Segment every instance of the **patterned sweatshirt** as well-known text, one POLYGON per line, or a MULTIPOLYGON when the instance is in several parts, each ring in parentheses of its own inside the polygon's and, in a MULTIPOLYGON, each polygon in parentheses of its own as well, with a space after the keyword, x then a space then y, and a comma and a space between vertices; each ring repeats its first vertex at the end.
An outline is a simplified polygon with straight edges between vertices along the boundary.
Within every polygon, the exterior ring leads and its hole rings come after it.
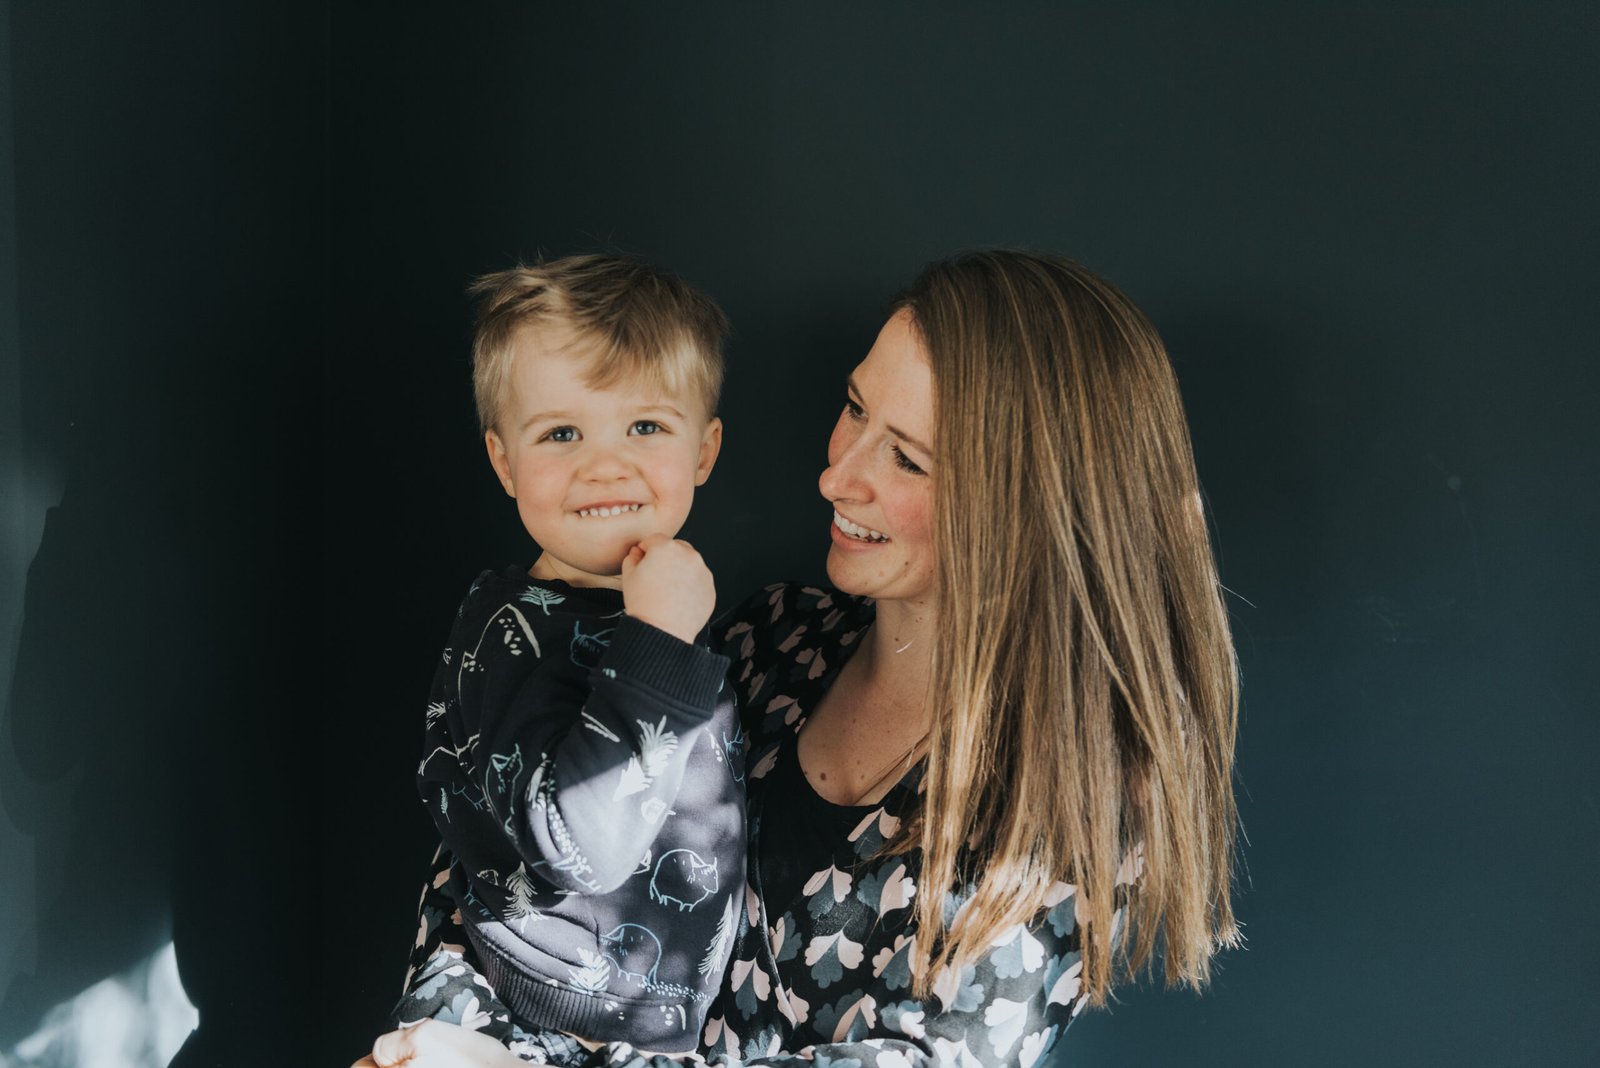
POLYGON ((513 567, 479 576, 462 604, 433 684, 417 786, 453 860, 443 889, 455 904, 482 973, 522 1024, 665 1051, 692 1049, 727 959, 745 858, 742 737, 723 679, 728 660, 623 614, 620 592, 530 579, 524 569, 513 567))
MULTIPOLYGON (((795 758, 795 736, 873 621, 873 602, 813 588, 782 584, 757 594, 713 626, 713 646, 727 654, 749 741, 749 877, 739 914, 733 957, 701 1037, 701 1052, 717 1065, 769 1065, 781 1068, 919 1068, 930 1065, 1035 1067, 1054 1061, 1058 1042, 1084 1003, 1073 887, 1057 883, 1048 908, 1004 934, 971 965, 937 980, 928 999, 912 997, 908 953, 916 929, 909 907, 920 892, 918 853, 876 857, 879 848, 916 809, 920 771, 912 770, 878 805, 836 807, 811 793, 795 758)), ((413 959, 424 959, 433 945, 453 937, 441 899, 424 890, 424 932, 413 959)), ((615 1044, 591 1054, 590 1065, 666 1068, 678 1062, 615 1044)), ((971 886, 944 890, 947 916, 971 896, 971 886)))

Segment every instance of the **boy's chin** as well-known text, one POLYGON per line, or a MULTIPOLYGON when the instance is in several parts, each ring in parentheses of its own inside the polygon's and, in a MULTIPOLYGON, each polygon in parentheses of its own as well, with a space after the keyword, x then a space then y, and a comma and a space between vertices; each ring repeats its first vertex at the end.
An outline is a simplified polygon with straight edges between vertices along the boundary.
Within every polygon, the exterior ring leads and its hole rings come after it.
POLYGON ((530 572, 534 577, 563 580, 574 585, 619 586, 623 561, 627 552, 597 556, 583 556, 575 553, 567 557, 558 557, 546 550, 539 558, 530 572))
POLYGON ((623 556, 619 555, 614 559, 610 557, 584 560, 571 565, 573 569, 597 578, 620 581, 622 570, 623 556))

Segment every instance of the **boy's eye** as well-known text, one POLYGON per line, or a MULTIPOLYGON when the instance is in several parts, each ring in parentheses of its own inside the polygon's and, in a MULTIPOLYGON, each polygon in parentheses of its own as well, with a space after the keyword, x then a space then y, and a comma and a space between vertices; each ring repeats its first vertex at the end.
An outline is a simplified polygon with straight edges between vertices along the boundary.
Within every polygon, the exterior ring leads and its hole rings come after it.
POLYGON ((577 440, 577 431, 575 427, 569 426, 560 426, 547 431, 539 440, 547 440, 560 443, 568 443, 577 440))
POLYGON ((909 458, 898 445, 892 445, 891 447, 896 465, 909 473, 920 475, 927 474, 924 470, 909 458))
POLYGON ((654 434, 666 429, 659 422, 652 420, 638 420, 633 423, 630 428, 631 433, 642 436, 654 434))

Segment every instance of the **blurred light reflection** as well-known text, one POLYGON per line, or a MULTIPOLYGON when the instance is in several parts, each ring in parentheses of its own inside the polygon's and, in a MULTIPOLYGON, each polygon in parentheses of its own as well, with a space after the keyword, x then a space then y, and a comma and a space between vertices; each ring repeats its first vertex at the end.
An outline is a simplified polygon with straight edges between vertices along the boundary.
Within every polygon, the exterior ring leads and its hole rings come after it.
POLYGON ((170 944, 132 968, 93 985, 69 1001, 57 1005, 47 1013, 37 1031, 0 1056, 3 1068, 165 1068, 200 1021, 198 1012, 190 1002, 180 980, 174 946, 170 944))

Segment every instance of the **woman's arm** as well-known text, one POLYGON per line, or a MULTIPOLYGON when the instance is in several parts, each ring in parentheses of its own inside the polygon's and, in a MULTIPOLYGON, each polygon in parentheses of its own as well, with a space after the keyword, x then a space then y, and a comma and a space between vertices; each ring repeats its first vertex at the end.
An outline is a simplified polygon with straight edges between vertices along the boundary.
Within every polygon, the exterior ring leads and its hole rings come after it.
MULTIPOLYGON (((874 1065, 884 1068, 940 1064, 905 1042, 877 1040, 871 1043, 838 1044, 808 1048, 800 1053, 743 1061, 719 1057, 707 1059, 692 1054, 675 1057, 643 1054, 622 1043, 596 1050, 585 1068, 734 1068, 762 1066, 793 1068, 804 1065, 820 1068, 874 1065)), ((459 1026, 428 1020, 414 1027, 390 1032, 376 1040, 372 1053, 354 1063, 351 1068, 524 1068, 528 1064, 485 1035, 459 1026)))
MULTIPOLYGON (((775 996, 787 999, 784 1012, 835 1040, 792 1049, 777 1048, 782 1036, 764 1026, 753 1034, 731 1035, 726 1022, 715 1018, 707 1029, 715 1049, 709 1057, 649 1055, 622 1043, 595 1049, 585 1068, 674 1068, 709 1064, 721 1068, 830 1068, 930 1068, 934 1066, 1031 1068, 1044 1062, 1084 1002, 1079 981, 1082 960, 1074 948, 1073 898, 1066 895, 1032 925, 1018 927, 976 962, 938 982, 927 999, 911 999, 904 939, 888 955, 880 951, 867 965, 875 974, 869 988, 845 990, 834 985, 812 1005, 768 985, 750 991, 752 1005, 763 1007, 775 996)), ((475 1032, 432 1021, 423 1029, 392 1032, 380 1039, 367 1066, 407 1065, 416 1068, 516 1068, 524 1063, 497 1043, 475 1032)), ((732 983, 734 1005, 755 973, 751 967, 732 983)))

